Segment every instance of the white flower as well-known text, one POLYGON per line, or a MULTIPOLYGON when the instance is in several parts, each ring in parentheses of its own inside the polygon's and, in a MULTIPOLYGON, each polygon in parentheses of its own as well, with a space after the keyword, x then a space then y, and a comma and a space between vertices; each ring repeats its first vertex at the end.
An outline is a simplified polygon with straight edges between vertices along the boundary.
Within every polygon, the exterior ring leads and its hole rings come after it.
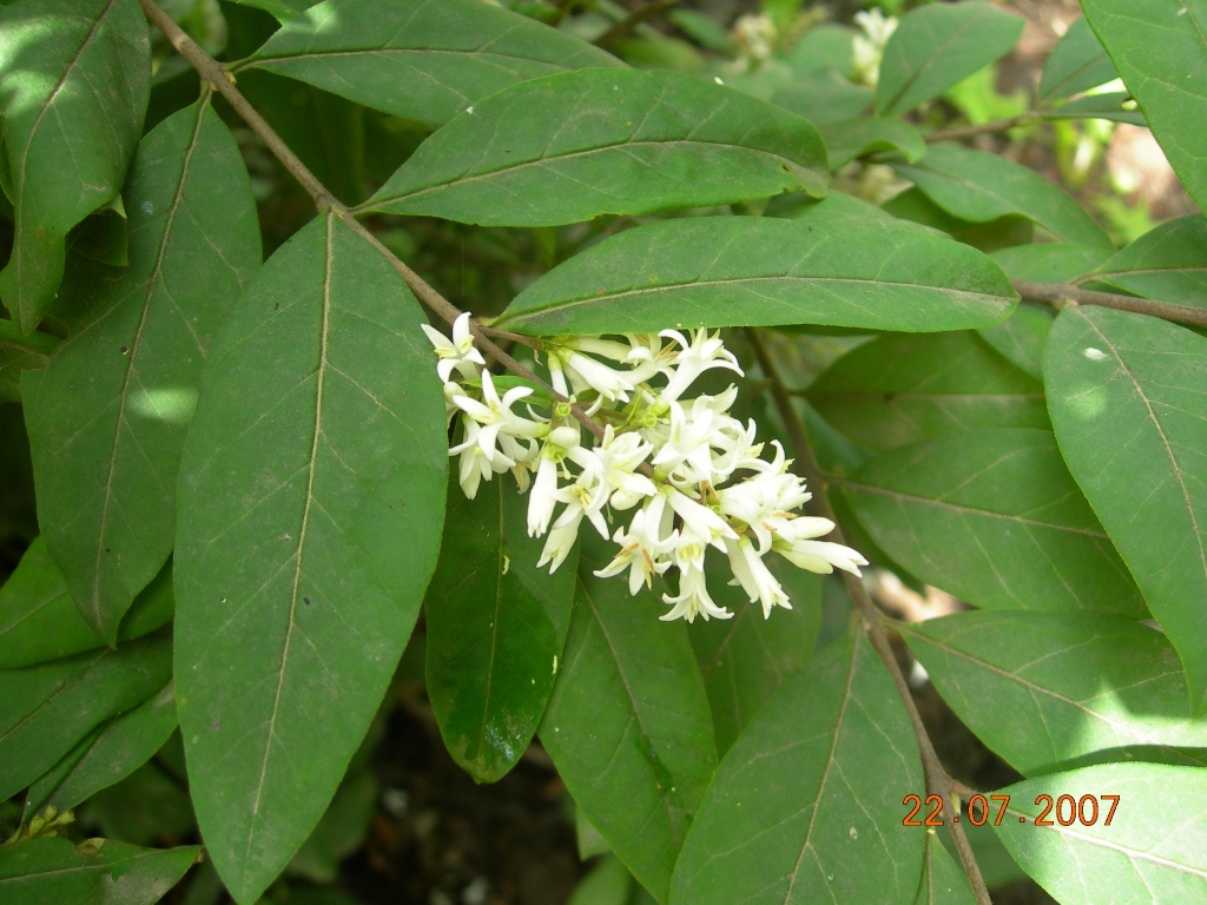
POLYGON ((797 567, 822 574, 830 574, 835 567, 861 576, 859 566, 868 566, 868 561, 856 551, 841 544, 812 540, 834 531, 835 524, 828 519, 811 517, 796 517, 777 527, 773 549, 797 567))
POLYGON ((579 434, 575 428, 563 425, 552 430, 540 454, 540 461, 530 497, 528 509, 528 535, 534 537, 543 536, 548 529, 557 500, 557 475, 568 450, 577 447, 579 443, 579 434))
POLYGON ((682 349, 675 357, 675 367, 661 396, 667 401, 676 400, 704 371, 715 368, 724 368, 742 375, 742 371, 732 353, 725 349, 718 332, 710 336, 705 328, 695 330, 691 342, 678 330, 664 330, 658 335, 671 339, 679 344, 682 349))
POLYGON ((610 563, 603 569, 593 572, 597 577, 610 577, 621 573, 627 568, 629 572, 629 589, 631 595, 636 595, 644 583, 647 588, 652 588, 652 576, 662 574, 670 568, 671 562, 663 558, 674 547, 675 539, 659 540, 659 519, 651 516, 647 508, 634 513, 628 528, 618 528, 612 539, 622 547, 610 563))
POLYGON ((865 34, 854 37, 853 48, 854 54, 853 63, 856 79, 872 87, 876 86, 885 46, 897 27, 898 21, 895 17, 885 17, 880 9, 876 8, 869 11, 863 11, 855 14, 854 19, 865 34))
POLYGON ((769 618, 772 608, 777 605, 788 609, 792 608, 789 599, 780 584, 771 573, 749 539, 743 536, 736 541, 726 540, 725 545, 732 572, 752 603, 757 600, 762 604, 765 618, 769 618))
POLYGON ((563 395, 568 396, 573 394, 567 390, 566 377, 575 396, 587 390, 594 390, 603 401, 627 401, 634 385, 624 373, 570 348, 551 348, 548 359, 554 387, 563 395))
POLYGON ((564 562, 577 540, 579 525, 583 516, 582 506, 573 505, 567 507, 554 523, 537 564, 538 569, 549 562, 551 575, 564 562))
POLYGON ((454 368, 467 379, 475 379, 479 373, 476 365, 485 367, 485 361, 481 354, 474 346, 469 324, 470 313, 464 312, 456 318, 452 330, 452 337, 451 341, 438 331, 426 324, 421 324, 422 328, 435 348, 439 361, 436 369, 442 381, 447 382, 454 368))
POLYGON ((597 468, 603 490, 619 509, 631 508, 640 499, 655 495, 658 487, 647 477, 636 473, 636 469, 643 463, 653 448, 634 433, 617 434, 610 424, 605 430, 605 435, 601 445, 590 451, 580 447, 569 452, 569 457, 584 468, 597 468), (593 458, 592 462, 585 461, 589 457, 593 458))
POLYGON ((673 487, 664 487, 662 491, 668 505, 682 519, 685 529, 709 544, 723 550, 726 549, 722 541, 726 539, 736 539, 737 535, 729 525, 717 514, 673 487))
POLYGON ((690 624, 700 614, 707 622, 710 618, 729 619, 734 615, 730 611, 715 604, 708 592, 705 579, 705 574, 702 569, 692 568, 681 572, 679 594, 675 596, 664 594, 662 600, 675 606, 659 618, 664 622, 684 617, 690 624))

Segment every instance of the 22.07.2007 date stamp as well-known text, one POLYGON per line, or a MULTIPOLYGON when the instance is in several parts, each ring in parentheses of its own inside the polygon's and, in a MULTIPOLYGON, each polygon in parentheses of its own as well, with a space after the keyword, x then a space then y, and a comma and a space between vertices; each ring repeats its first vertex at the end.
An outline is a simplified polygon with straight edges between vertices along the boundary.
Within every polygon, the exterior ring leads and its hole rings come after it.
MULTIPOLYGON (((1055 800, 1049 794, 1036 795, 1034 804, 1042 809, 1031 822, 1037 826, 1069 826, 1076 823, 1086 826, 1096 825, 1101 817, 1104 826, 1110 826, 1120 800, 1120 795, 1084 795, 1078 798, 1068 795, 1060 795, 1055 800)), ((928 795, 923 800, 917 793, 904 796, 903 805, 912 807, 903 819, 903 826, 942 827, 943 798, 937 794, 928 795), (924 804, 931 809, 923 819, 918 818, 924 804)), ((983 826, 991 817, 990 799, 998 807, 992 825, 1000 826, 1009 809, 1010 795, 989 795, 975 794, 968 799, 966 819, 975 826, 983 826)), ((1021 823, 1028 823, 1028 817, 1014 811, 1009 814, 1021 823)), ((957 814, 952 817, 952 822, 959 822, 962 816, 957 814)))

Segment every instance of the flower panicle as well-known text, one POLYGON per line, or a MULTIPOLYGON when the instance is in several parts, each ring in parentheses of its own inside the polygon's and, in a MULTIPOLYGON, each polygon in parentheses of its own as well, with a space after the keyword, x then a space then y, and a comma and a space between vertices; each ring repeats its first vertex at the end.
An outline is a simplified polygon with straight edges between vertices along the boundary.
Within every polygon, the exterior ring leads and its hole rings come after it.
POLYGON ((791 608, 790 598, 765 562, 772 551, 799 568, 826 574, 837 568, 859 575, 867 560, 848 546, 817 540, 834 530, 834 522, 797 513, 811 497, 776 440, 769 459, 752 420, 744 424, 729 413, 737 398, 736 385, 716 395, 684 396, 703 373, 720 368, 742 376, 741 366, 716 333, 672 330, 614 338, 579 336, 554 338, 541 343, 550 384, 561 395, 581 403, 605 426, 602 438, 586 437, 566 406, 522 383, 493 378, 473 342, 466 313, 453 326, 451 341, 431 328, 424 327, 436 351, 450 425, 460 423, 449 455, 458 459, 459 483, 471 500, 483 482, 510 471, 528 498, 527 528, 530 536, 547 538, 538 564, 556 572, 573 548, 583 521, 618 548, 611 562, 595 573, 598 577, 626 576, 631 595, 653 587, 654 578, 675 571, 679 592, 661 595, 670 608, 661 619, 730 618, 734 614, 711 599, 706 580, 705 559, 725 557, 735 585, 769 617, 775 607, 791 608), (626 524, 610 529, 618 513, 630 513, 626 524))

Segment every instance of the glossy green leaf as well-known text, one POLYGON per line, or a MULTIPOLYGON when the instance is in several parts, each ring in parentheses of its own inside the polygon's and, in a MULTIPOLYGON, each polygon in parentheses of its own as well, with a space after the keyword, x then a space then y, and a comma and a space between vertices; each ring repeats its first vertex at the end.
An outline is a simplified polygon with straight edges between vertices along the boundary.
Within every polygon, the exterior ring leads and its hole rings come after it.
POLYGON ((693 624, 689 634, 712 709, 718 754, 722 755, 781 685, 812 658, 820 626, 822 581, 820 576, 797 568, 779 557, 770 557, 768 564, 793 604, 790 611, 777 610, 767 619, 759 607, 748 603, 747 595, 738 587, 727 585, 732 578, 727 561, 712 556, 705 562, 713 601, 735 613, 732 619, 693 624))
POLYGON ((306 82, 369 107, 425 123, 443 124, 485 97, 517 83, 586 67, 621 67, 617 58, 571 35, 493 5, 484 9, 481 0, 391 0, 327 0, 292 18, 239 68, 257 67, 306 82))
POLYGON ((1201 208, 1207 208, 1207 155, 1199 128, 1207 107, 1207 9, 1202 0, 1084 0, 1082 5, 1087 20, 1110 55, 1122 79, 1143 112, 1164 152, 1187 190, 1201 208))
POLYGON ((1048 430, 987 429, 946 436, 885 453, 856 471, 843 485, 861 522, 881 547, 918 577, 974 605, 989 608, 1114 612, 1142 619, 1146 614, 1142 599, 1117 553, 1063 464, 1053 436, 1048 430))
POLYGON ((26 815, 39 812, 47 805, 63 810, 74 808, 97 792, 122 780, 148 761, 166 742, 177 726, 174 689, 171 684, 135 708, 118 716, 81 742, 62 762, 32 785, 26 795, 26 815))
POLYGON ((856 442, 875 449, 890 449, 933 436, 991 427, 1048 427, 1040 382, 1011 365, 976 335, 965 331, 916 336, 881 336, 847 353, 814 380, 805 393, 810 404, 833 425, 856 442))
POLYGON ((1119 289, 1141 297, 1207 308, 1207 217, 1200 214, 1181 218, 1161 224, 1116 253, 1079 282, 1105 283, 1108 289, 1119 289))
POLYGON ((566 261, 522 291, 498 320, 499 326, 529 334, 598 333, 657 330, 673 325, 744 326, 810 323, 904 331, 936 331, 988 325, 1003 320, 1014 306, 1015 292, 999 269, 980 253, 961 244, 908 227, 896 229, 853 223, 822 228, 777 218, 712 217, 669 220, 629 229, 566 261))
POLYGON ((481 486, 474 501, 466 499, 456 479, 450 481, 448 511, 440 560, 425 601, 427 636, 426 668, 428 694, 445 743, 453 758, 479 782, 494 782, 514 767, 533 737, 554 684, 554 663, 563 651, 575 589, 576 555, 572 554, 553 576, 537 566, 545 540, 527 536, 527 496, 520 496, 507 475, 481 486))
POLYGON ((995 154, 967 149, 954 144, 942 143, 930 147, 926 156, 918 164, 893 164, 894 168, 948 213, 971 222, 985 222, 1008 215, 1019 215, 1027 218, 1062 240, 1113 250, 1110 239, 1073 198, 1034 170, 995 154))
POLYGON ((1072 96, 1115 80, 1118 76, 1106 52, 1084 18, 1078 18, 1072 23, 1053 49, 1046 62, 1041 77, 1037 98, 1040 104, 1048 104, 1053 101, 1072 96))
POLYGON ((201 847, 191 846, 162 850, 142 848, 114 840, 94 839, 77 846, 64 839, 47 838, 30 840, 11 847, 0 847, 0 896, 7 905, 45 905, 49 903, 109 903, 124 905, 154 905, 174 886, 199 857, 201 847))
POLYGON ((0 296, 24 333, 32 332, 54 300, 63 272, 67 231, 118 193, 139 137, 149 93, 150 59, 147 24, 136 0, 31 0, 4 7, 0 13, 0 139, 4 152, 4 189, 16 208, 13 255, 0 276, 0 296), (121 90, 98 90, 98 86, 121 86, 121 90))
POLYGON ((1048 770, 1051 766, 1110 749, 1146 749, 1145 759, 1159 758, 1174 764, 1206 766, 1207 758, 1192 749, 1207 749, 1207 720, 1190 720, 1185 677, 1173 647, 1161 633, 1128 619, 1103 614, 1022 612, 1016 611, 963 613, 904 626, 904 636, 940 693, 965 724, 993 750, 1025 775, 1048 770))
POLYGON ((975 905, 975 899, 963 871, 936 836, 927 832, 923 873, 914 905, 975 905))
MULTIPOLYGON (((1100 905, 1105 902, 1142 902, 1154 905, 1182 905, 1207 899, 1207 770, 1132 762, 1093 766, 1025 781, 999 790, 1010 797, 1008 816, 995 829, 1010 852, 1027 873, 1064 905, 1100 905), (1032 823, 1045 805, 1034 803, 1038 795, 1047 795, 1054 801, 1065 794, 1079 803, 1084 796, 1092 797, 1099 806, 1099 819, 1088 827, 1079 821, 1063 827, 1049 814, 1053 827, 1036 828, 1032 823), (1104 795, 1120 796, 1110 826, 1105 823, 1111 803, 1104 795)), ((1061 813, 1068 815, 1068 804, 1061 813)))
POLYGON ((934 4, 913 9, 902 17, 884 50, 876 93, 876 113, 882 116, 898 116, 935 97, 973 73, 1008 53, 1021 36, 1024 20, 985 0, 963 0, 963 2, 934 4))
POLYGON ((809 73, 796 81, 778 90, 771 97, 772 103, 805 118, 819 126, 860 116, 871 104, 873 93, 869 88, 853 82, 834 69, 823 69, 809 73))
POLYGON ((1110 250, 1103 247, 1059 242, 1043 242, 1009 247, 996 250, 990 255, 1002 268, 1012 280, 1022 280, 1051 283, 1069 282, 1091 271, 1111 257, 1110 250))
MULTIPOLYGON (((0 590, 0 669, 14 669, 69 656, 103 646, 103 641, 81 617, 70 596, 64 579, 39 537, 33 541, 13 574, 0 590)), ((171 619, 174 608, 170 566, 166 566, 134 601, 119 627, 118 640, 125 641, 140 637, 162 627, 171 619)))
POLYGON ((1023 302, 1015 310, 1009 319, 1001 324, 979 330, 978 335, 1003 356, 1025 372, 1038 379, 1042 379, 1042 362, 1047 340, 1055 315, 1047 306, 1023 302))
POLYGON ((332 215, 311 223, 272 256, 236 305, 207 360, 197 412, 181 464, 180 513, 175 557, 177 606, 176 667, 178 706, 197 815, 208 850, 237 902, 251 903, 280 872, 319 820, 372 719, 413 626, 437 554, 444 504, 447 449, 443 403, 430 345, 418 327, 424 317, 404 284, 381 255, 332 215))
POLYGON ((543 78, 509 88, 478 103, 432 135, 364 207, 385 213, 430 215, 480 225, 547 226, 587 220, 602 214, 641 214, 673 208, 722 204, 800 189, 819 196, 825 192, 826 153, 820 137, 810 122, 724 86, 665 71, 590 69, 543 78))
POLYGON ((239 150, 223 123, 203 104, 173 114, 148 135, 137 153, 124 199, 131 219, 130 265, 118 271, 93 264, 68 277, 63 294, 71 300, 70 337, 57 348, 47 369, 26 375, 23 390, 38 492, 39 518, 47 548, 61 568, 82 616, 110 644, 116 639, 120 621, 136 595, 161 569, 173 546, 177 466, 196 400, 201 364, 223 318, 259 265, 260 245, 254 200, 239 150))
POLYGON ((539 735, 574 799, 629 869, 661 902, 665 902, 677 855, 716 763, 709 706, 683 621, 660 622, 665 606, 647 592, 631 598, 623 579, 597 579, 591 571, 605 566, 614 548, 593 538, 584 538, 577 594, 564 655, 539 735))
POLYGON ((834 172, 857 158, 876 152, 899 152, 907 162, 916 162, 926 154, 926 146, 921 136, 913 126, 901 120, 870 118, 859 118, 824 124, 820 130, 827 149, 830 168, 834 172))
POLYGON ((1207 384, 1207 338, 1170 323, 1140 315, 1093 306, 1067 307, 1058 318, 1050 336, 1045 359, 1045 382, 1052 419, 1061 450, 1072 472, 1141 588, 1152 612, 1178 651, 1188 674, 1193 712, 1207 711, 1207 523, 1207 420, 1203 416, 1207 384))
POLYGON ((850 637, 838 642, 785 683, 727 753, 695 819, 675 871, 670 905, 731 905, 735 903, 789 905, 818 902, 908 902, 917 891, 925 834, 901 825, 901 796, 923 788, 921 766, 909 722, 887 671, 865 639, 850 637))
POLYGON ((164 631, 151 637, 123 645, 119 650, 107 649, 20 670, 0 671, 0 700, 5 703, 0 715, 0 800, 5 800, 56 765, 89 731, 111 717, 137 706, 162 688, 171 675, 171 636, 164 631))

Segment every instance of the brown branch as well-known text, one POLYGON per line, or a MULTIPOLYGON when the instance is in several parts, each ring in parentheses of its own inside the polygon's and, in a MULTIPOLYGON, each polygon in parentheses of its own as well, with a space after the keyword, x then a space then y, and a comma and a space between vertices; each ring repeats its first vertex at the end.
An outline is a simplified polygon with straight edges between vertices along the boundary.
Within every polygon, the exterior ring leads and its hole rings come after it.
POLYGON ((935 131, 924 135, 925 143, 962 140, 988 134, 994 134, 1006 131, 1012 128, 1028 125, 1041 118, 1039 114, 1034 112, 1029 112, 1023 114, 987 123, 980 124, 935 131))
POLYGON ((623 19, 615 23, 602 34, 594 39, 592 43, 601 48, 605 48, 628 35, 634 28, 676 4, 679 0, 651 0, 653 1, 637 8, 623 19))
MULTIPOLYGON (((867 637, 887 669, 897 690, 916 738, 928 791, 941 795, 949 829, 978 905, 991 905, 991 900, 963 828, 952 819, 959 813, 951 802, 965 787, 952 779, 938 758, 892 648, 883 624, 883 618, 858 577, 843 571, 842 578, 859 614, 867 637)), ((813 502, 816 513, 838 524, 828 498, 826 486, 805 432, 803 423, 794 406, 776 365, 758 329, 747 328, 746 331, 765 376, 770 380, 773 400, 784 424, 795 457, 794 468, 814 492, 813 502)), ((831 537, 835 542, 845 543, 840 527, 836 527, 831 537)))
POLYGON ((1179 323, 1207 327, 1207 309, 1199 308, 1111 293, 1082 289, 1069 284, 1053 284, 1016 280, 1012 284, 1023 297, 1047 303, 1058 309, 1066 304, 1095 305, 1148 315, 1179 323))

